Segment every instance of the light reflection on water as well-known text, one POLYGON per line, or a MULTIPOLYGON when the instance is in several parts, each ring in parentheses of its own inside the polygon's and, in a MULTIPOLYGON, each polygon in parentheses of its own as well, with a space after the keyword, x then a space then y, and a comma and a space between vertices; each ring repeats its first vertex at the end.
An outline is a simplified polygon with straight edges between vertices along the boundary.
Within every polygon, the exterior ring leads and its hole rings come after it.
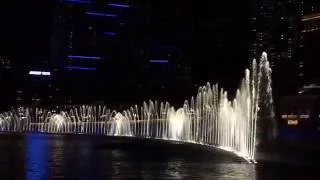
POLYGON ((150 148, 140 145, 115 146, 109 143, 105 147, 105 142, 98 138, 83 136, 81 137, 37 135, 33 134, 29 134, 24 136, 0 136, 0 172, 2 175, 1 179, 29 179, 33 180, 52 179, 271 179, 282 179, 288 177, 291 179, 297 179, 294 177, 308 177, 301 175, 307 171, 305 170, 299 173, 300 167, 290 167, 274 164, 268 165, 260 164, 256 165, 236 160, 228 156, 224 156, 221 152, 217 153, 209 152, 191 147, 187 148, 178 148, 172 145, 165 147, 158 146, 155 148, 150 148))
POLYGON ((31 136, 26 136, 25 141, 25 146, 26 146, 25 151, 26 155, 25 158, 26 164, 25 168, 26 174, 26 179, 39 180, 46 179, 48 171, 47 173, 48 166, 47 168, 48 162, 48 141, 45 139, 41 139, 31 136))

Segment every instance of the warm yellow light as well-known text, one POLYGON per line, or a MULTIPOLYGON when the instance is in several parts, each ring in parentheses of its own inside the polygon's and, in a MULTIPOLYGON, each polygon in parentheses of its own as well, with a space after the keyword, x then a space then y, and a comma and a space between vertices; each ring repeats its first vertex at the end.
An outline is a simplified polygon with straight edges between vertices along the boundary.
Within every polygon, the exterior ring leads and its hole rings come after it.
POLYGON ((287 123, 289 125, 298 125, 298 120, 288 120, 287 123))
POLYGON ((289 118, 296 119, 297 117, 297 115, 288 115, 287 117, 289 118))

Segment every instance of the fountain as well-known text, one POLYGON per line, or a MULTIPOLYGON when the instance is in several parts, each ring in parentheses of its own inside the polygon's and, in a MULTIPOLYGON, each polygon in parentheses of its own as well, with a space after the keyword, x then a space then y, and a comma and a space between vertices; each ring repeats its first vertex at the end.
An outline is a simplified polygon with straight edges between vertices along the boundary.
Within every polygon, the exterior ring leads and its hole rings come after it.
POLYGON ((130 122, 127 116, 123 116, 121 113, 117 113, 113 119, 111 125, 108 135, 113 136, 132 136, 131 125, 130 127, 130 122))
POLYGON ((259 64, 253 59, 251 71, 247 69, 244 77, 234 99, 230 101, 227 92, 219 88, 217 84, 213 85, 207 84, 199 89, 196 97, 192 97, 189 101, 185 101, 182 107, 176 110, 167 102, 162 102, 154 101, 144 102, 140 109, 137 105, 129 108, 121 113, 109 109, 105 106, 92 106, 86 105, 73 107, 57 113, 56 110, 36 108, 20 108, 6 112, 0 113, 0 130, 3 132, 38 132, 72 134, 92 134, 114 136, 129 136, 147 138, 152 138, 200 144, 223 149, 234 153, 250 161, 254 160, 255 156, 255 149, 258 142, 257 132, 263 123, 274 124, 270 118, 259 119, 258 116, 263 115, 273 116, 271 80, 271 71, 267 58, 267 54, 263 53, 259 64))

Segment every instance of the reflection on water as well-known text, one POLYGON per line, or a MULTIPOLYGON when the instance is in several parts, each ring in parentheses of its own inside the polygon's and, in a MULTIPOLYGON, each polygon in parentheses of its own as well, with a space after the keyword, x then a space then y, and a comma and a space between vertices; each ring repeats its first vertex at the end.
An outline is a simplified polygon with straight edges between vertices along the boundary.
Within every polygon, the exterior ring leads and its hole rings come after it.
POLYGON ((149 145, 139 144, 131 144, 124 146, 116 146, 111 143, 106 143, 102 137, 75 136, 54 136, 34 134, 29 134, 24 136, 0 135, 0 167, 1 179, 29 179, 33 180, 52 179, 161 179, 287 179, 307 179, 316 174, 309 168, 277 164, 268 164, 260 163, 256 165, 240 161, 220 152, 210 152, 203 149, 194 149, 194 147, 175 147, 178 145, 161 146, 153 147, 149 145))
POLYGON ((25 159, 25 165, 26 179, 38 180, 47 179, 48 163, 48 142, 46 139, 42 138, 38 138, 34 136, 30 135, 25 136, 25 154, 26 152, 25 159))
POLYGON ((171 177, 174 177, 178 179, 181 179, 182 177, 180 173, 181 169, 180 170, 182 162, 178 160, 179 161, 171 162, 173 161, 168 162, 168 167, 166 171, 166 174, 171 177))

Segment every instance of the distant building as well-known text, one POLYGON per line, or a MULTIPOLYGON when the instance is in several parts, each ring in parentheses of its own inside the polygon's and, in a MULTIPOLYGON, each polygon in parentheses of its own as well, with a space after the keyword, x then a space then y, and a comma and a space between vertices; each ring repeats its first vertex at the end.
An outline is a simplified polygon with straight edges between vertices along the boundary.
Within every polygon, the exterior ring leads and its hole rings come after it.
POLYGON ((320 38, 320 1, 316 0, 311 0, 309 1, 305 1, 304 8, 305 9, 303 18, 302 19, 303 27, 302 31, 304 36, 304 45, 303 58, 305 62, 304 67, 306 78, 307 81, 311 81, 316 79, 320 79, 320 73, 319 69, 320 63, 319 46, 320 38))
POLYGON ((109 95, 108 100, 117 97, 121 97, 130 101, 130 94, 145 96, 142 99, 148 98, 150 93, 156 95, 158 90, 165 97, 165 89, 175 86, 181 86, 190 84, 191 78, 191 66, 185 61, 180 61, 184 57, 182 53, 185 45, 183 42, 186 38, 185 33, 180 33, 185 25, 180 23, 181 17, 179 9, 183 5, 170 5, 167 3, 162 3, 143 1, 126 1, 70 0, 63 0, 56 3, 54 22, 53 35, 51 39, 51 64, 58 69, 58 75, 64 82, 66 93, 70 96, 77 97, 83 99, 100 99, 109 95), (158 8, 163 5, 163 9, 158 8))
POLYGON ((303 37, 301 31, 302 27, 301 22, 301 18, 303 14, 303 0, 287 0, 283 1, 267 0, 256 0, 255 14, 251 19, 252 29, 251 27, 252 35, 252 41, 250 49, 250 58, 260 58, 261 51, 266 51, 273 70, 274 79, 274 86, 284 91, 279 94, 295 92, 299 86, 303 83, 303 78, 304 74, 299 64, 303 64, 301 57, 301 49, 303 46, 303 37))
POLYGON ((311 84, 300 89, 299 94, 291 96, 285 96, 280 99, 280 103, 279 110, 280 110, 279 115, 280 138, 287 139, 292 139, 309 140, 316 139, 320 137, 320 86, 315 84, 311 84))

